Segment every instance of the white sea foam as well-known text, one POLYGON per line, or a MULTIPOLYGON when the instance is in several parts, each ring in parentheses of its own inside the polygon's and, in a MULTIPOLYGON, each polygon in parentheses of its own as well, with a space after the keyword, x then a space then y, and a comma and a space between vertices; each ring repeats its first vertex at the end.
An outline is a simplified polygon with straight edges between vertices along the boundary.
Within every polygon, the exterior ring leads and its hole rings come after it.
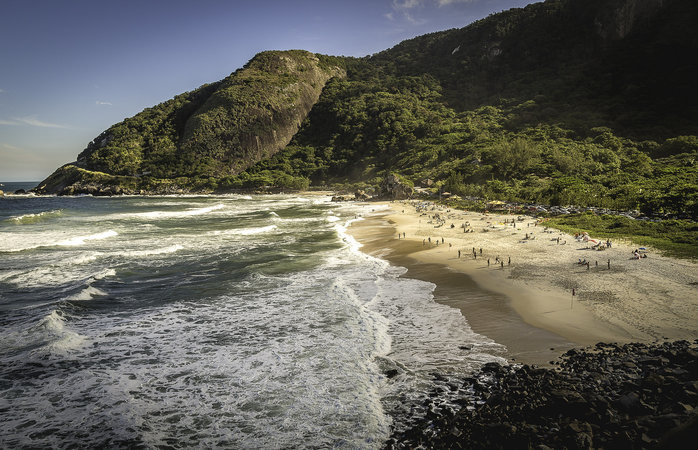
POLYGON ((95 280, 100 280, 109 277, 111 277, 116 275, 116 271, 114 269, 110 268, 106 268, 92 275, 91 278, 95 280))
POLYGON ((224 204, 220 203, 215 205, 201 208, 197 208, 180 211, 154 211, 139 213, 135 213, 127 215, 135 218, 158 219, 181 218, 207 214, 211 212, 225 208, 224 204))
POLYGON ((269 226, 259 227, 246 228, 223 230, 218 230, 210 232, 211 235, 241 235, 245 236, 252 235, 267 233, 277 229, 277 225, 267 225, 269 226))
POLYGON ((109 238, 118 235, 117 231, 112 230, 108 230, 103 232, 90 235, 83 236, 79 236, 57 242, 55 245, 62 246, 79 246, 83 245, 88 241, 100 240, 109 238))
POLYGON ((66 238, 66 233, 62 232, 54 233, 43 231, 29 234, 25 233, 6 233, 0 236, 0 252, 6 252, 13 253, 53 246, 65 246, 70 247, 81 246, 90 241, 106 239, 118 235, 117 231, 111 230, 88 235, 70 237, 66 238))
POLYGON ((33 213, 21 215, 5 219, 9 222, 17 224, 28 224, 35 223, 51 218, 61 216, 64 210, 59 209, 55 210, 44 211, 39 213, 33 213))
POLYGON ((95 261, 99 257, 104 254, 101 252, 92 252, 90 253, 85 253, 78 256, 67 261, 68 263, 77 265, 84 264, 95 261))
POLYGON ((119 252, 118 254, 123 256, 132 257, 137 257, 135 258, 157 255, 167 254, 176 252, 183 249, 184 245, 176 244, 166 247, 158 248, 143 250, 135 250, 123 252, 119 252))
POLYGON ((88 287, 73 295, 66 298, 66 300, 75 301, 83 301, 90 300, 95 297, 100 296, 106 296, 107 294, 103 291, 99 289, 92 286, 88 286, 88 287))
POLYGON ((32 330, 42 330, 53 333, 61 333, 64 329, 65 322, 62 316, 56 310, 52 310, 49 314, 44 317, 38 324, 33 327, 32 326, 32 330))
MULTIPOLYGON (((10 338, 19 350, 5 351, 1 343, 0 378, 33 370, 37 376, 16 381, 21 397, 12 411, 0 412, 4 436, 21 445, 52 446, 54 435, 26 440, 46 429, 70 429, 70 424, 81 423, 81 435, 65 437, 65 444, 100 448, 112 442, 140 442, 147 447, 165 446, 174 438, 184 442, 194 435, 198 446, 249 448, 315 447, 380 448, 390 432, 390 412, 401 405, 418 405, 409 399, 429 393, 434 384, 429 372, 477 367, 497 345, 471 332, 459 311, 433 302, 433 284, 398 277, 405 271, 359 251, 360 244, 345 232, 362 207, 339 207, 319 198, 323 205, 313 206, 303 199, 277 195, 235 206, 230 199, 213 220, 202 220, 190 212, 214 211, 208 198, 186 211, 160 211, 174 217, 194 216, 169 232, 170 223, 158 223, 158 229, 143 229, 142 225, 154 217, 132 215, 128 204, 115 207, 110 217, 78 218, 82 221, 131 219, 127 227, 110 226, 121 233, 120 239, 101 241, 99 246, 76 248, 52 247, 38 253, 8 255, 5 276, 22 291, 50 286, 50 291, 75 302, 47 315, 44 307, 18 312, 7 320, 11 329, 0 327, 0 343, 10 338), (170 262, 167 253, 191 250, 184 270, 178 264, 159 273, 137 270, 141 257, 170 262), (250 262, 240 273, 234 269, 236 251, 243 251, 250 262), (300 255, 296 257, 269 258, 268 246, 258 255, 255 250, 269 243, 281 255, 300 255), (114 308, 88 301, 114 294, 114 308), (70 364, 31 365, 48 357, 70 364), (180 269, 187 282, 166 284, 180 269), (123 283, 99 282, 118 273, 123 275, 123 283), (398 368, 398 375, 388 380, 383 374, 387 368, 398 368), (214 257, 223 253, 230 264, 217 266, 214 257), (478 351, 466 352, 455 346, 468 344, 478 351), (275 217, 267 208, 289 218, 275 217), (255 238, 235 237, 266 233, 255 238), (65 312, 80 311, 73 317, 65 312)), ((61 228, 24 241, 22 245, 56 242, 90 232, 70 230, 61 222, 61 228)), ((150 209, 169 209, 169 205, 150 209)))

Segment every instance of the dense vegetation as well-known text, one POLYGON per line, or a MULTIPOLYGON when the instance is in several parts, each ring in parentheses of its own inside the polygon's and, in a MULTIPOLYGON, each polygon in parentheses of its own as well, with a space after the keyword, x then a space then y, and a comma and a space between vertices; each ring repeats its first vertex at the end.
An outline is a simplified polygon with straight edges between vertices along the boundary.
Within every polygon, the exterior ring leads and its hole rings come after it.
POLYGON ((664 220, 655 222, 636 220, 621 216, 597 215, 587 213, 581 214, 555 217, 550 219, 546 224, 570 233, 576 233, 585 231, 596 236, 613 239, 621 238, 630 240, 638 247, 648 246, 665 251, 666 254, 687 258, 698 258, 698 223, 685 220, 664 220))
POLYGON ((312 186, 376 186, 388 172, 396 172, 418 185, 425 178, 434 180, 436 188, 482 198, 560 204, 592 205, 618 209, 638 209, 646 213, 698 217, 698 121, 698 99, 695 84, 698 73, 690 55, 698 54, 698 42, 692 27, 698 20, 698 5, 688 0, 649 1, 627 0, 552 0, 490 16, 467 27, 417 37, 368 58, 317 57, 316 63, 306 52, 290 52, 295 65, 279 65, 279 52, 265 52, 230 77, 151 108, 115 126, 91 143, 77 161, 82 167, 118 175, 145 174, 157 178, 189 177, 195 185, 218 191, 265 188, 302 189, 312 186), (303 78, 309 86, 316 82, 307 72, 322 73, 322 82, 332 75, 308 115, 291 115, 283 107, 304 94, 297 92, 285 98, 283 92, 303 78), (276 135, 282 125, 301 117, 302 125, 283 151, 257 150, 252 137, 276 135), (272 97, 262 95, 269 90, 280 94, 272 97))
POLYGON ((457 194, 516 201, 600 206, 617 209, 638 209, 646 213, 698 216, 698 137, 696 88, 692 85, 698 74, 685 57, 698 47, 688 24, 698 19, 697 8, 684 1, 674 1, 623 39, 600 36, 593 28, 599 12, 606 12, 602 4, 583 6, 579 1, 550 1, 495 15, 462 29, 431 34, 408 41, 370 58, 347 61, 348 78, 331 80, 299 133, 282 153, 248 170, 261 179, 281 173, 318 183, 359 181, 375 185, 387 171, 396 171, 417 183, 426 177, 435 180, 437 186, 457 194))

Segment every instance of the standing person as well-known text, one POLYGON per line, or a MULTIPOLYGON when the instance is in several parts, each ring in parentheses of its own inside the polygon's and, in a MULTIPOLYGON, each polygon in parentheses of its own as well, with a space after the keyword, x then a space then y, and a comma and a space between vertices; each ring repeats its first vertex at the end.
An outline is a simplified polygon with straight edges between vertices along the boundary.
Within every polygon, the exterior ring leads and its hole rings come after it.
POLYGON ((508 263, 506 264, 510 265, 511 263, 511 258, 509 255, 508 259, 508 263))
POLYGON ((481 247, 479 250, 479 254, 482 256, 483 251, 481 247))
POLYGON ((489 257, 487 261, 488 267, 490 266, 490 261, 489 257))
POLYGON ((609 258, 607 262, 608 268, 609 271, 610 269, 610 260, 609 258))
POLYGON ((461 256, 461 250, 458 250, 458 257, 460 260, 461 256))

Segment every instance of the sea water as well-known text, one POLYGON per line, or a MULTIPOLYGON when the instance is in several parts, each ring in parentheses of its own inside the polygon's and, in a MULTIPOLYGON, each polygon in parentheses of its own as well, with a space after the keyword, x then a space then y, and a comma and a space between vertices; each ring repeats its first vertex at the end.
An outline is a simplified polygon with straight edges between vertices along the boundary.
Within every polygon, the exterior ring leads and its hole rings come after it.
POLYGON ((401 277, 405 270, 362 253, 346 229, 377 205, 340 205, 323 196, 274 195, 270 196, 84 197, 39 197, 9 195, 0 200, 0 448, 47 446, 56 448, 106 446, 272 448, 379 448, 392 431, 408 422, 438 382, 433 373, 455 376, 470 373, 485 362, 497 360, 504 349, 486 337, 473 333, 458 310, 433 302, 434 284, 401 277))

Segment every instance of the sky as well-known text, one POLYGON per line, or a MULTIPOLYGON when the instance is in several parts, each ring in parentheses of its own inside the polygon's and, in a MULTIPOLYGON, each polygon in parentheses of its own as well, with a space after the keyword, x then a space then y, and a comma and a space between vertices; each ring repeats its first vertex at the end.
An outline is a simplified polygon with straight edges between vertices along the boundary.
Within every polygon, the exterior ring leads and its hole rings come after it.
POLYGON ((40 181, 61 165, 73 161, 92 139, 110 126, 149 107, 207 83, 222 79, 242 66, 258 52, 266 50, 302 49, 317 53, 362 57, 390 48, 403 40, 431 32, 461 27, 496 12, 533 3, 537 0, 240 0, 31 0, 3 0, 0 10, 0 181, 40 181))

